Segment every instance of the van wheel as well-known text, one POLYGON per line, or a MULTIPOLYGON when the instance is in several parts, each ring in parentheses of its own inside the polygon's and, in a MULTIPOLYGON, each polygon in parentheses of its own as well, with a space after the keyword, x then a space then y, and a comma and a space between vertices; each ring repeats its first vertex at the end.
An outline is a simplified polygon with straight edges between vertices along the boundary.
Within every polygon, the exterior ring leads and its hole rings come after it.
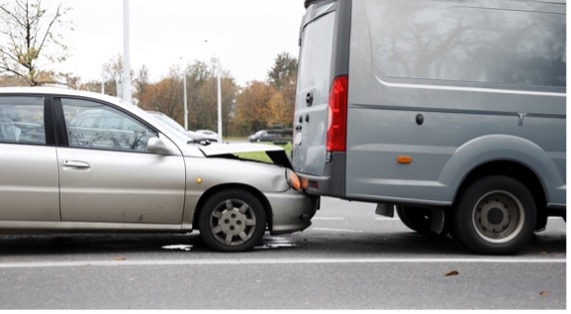
POLYGON ((474 182, 463 192, 453 210, 451 224, 453 235, 462 245, 477 253, 488 254, 513 254, 520 250, 533 236, 536 223, 537 215, 535 202, 528 188, 520 182, 510 177, 504 176, 489 176, 474 182))
POLYGON ((307 9, 312 3, 316 1, 317 0, 305 0, 304 3, 304 8, 307 9))
POLYGON ((404 206, 396 206, 397 213, 402 223, 410 229, 422 234, 435 234, 431 229, 431 209, 429 208, 412 207, 404 206))
POLYGON ((210 247, 215 250, 226 252, 234 252, 251 250, 256 245, 260 243, 266 229, 266 214, 262 203, 252 194, 242 190, 234 189, 219 192, 210 197, 202 207, 198 218, 200 234, 205 243, 210 247))

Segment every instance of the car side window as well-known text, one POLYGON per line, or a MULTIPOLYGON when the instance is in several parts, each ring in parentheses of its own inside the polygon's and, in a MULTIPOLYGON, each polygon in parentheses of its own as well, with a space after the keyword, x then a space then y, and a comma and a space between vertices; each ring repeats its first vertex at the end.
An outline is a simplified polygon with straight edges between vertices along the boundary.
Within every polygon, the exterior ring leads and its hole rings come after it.
POLYGON ((0 99, 0 143, 30 144, 37 145, 46 145, 46 140, 44 122, 44 98, 42 97, 1 96, 0 99))
POLYGON ((141 152, 148 152, 147 145, 149 138, 157 136, 157 133, 132 117, 108 105, 100 103, 78 99, 68 99, 62 98, 62 104, 65 120, 69 146, 75 148, 85 148, 124 151, 141 152))

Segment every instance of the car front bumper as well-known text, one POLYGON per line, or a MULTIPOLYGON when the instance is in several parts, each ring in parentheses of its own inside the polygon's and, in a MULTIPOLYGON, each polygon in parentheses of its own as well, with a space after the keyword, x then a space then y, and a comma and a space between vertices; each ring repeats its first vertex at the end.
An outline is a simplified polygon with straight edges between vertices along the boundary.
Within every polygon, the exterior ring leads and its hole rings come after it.
POLYGON ((271 208, 273 215, 271 219, 270 230, 270 234, 280 234, 301 231, 307 228, 311 225, 311 219, 315 214, 319 207, 320 200, 319 197, 311 196, 291 189, 285 192, 275 193, 265 193, 271 208))

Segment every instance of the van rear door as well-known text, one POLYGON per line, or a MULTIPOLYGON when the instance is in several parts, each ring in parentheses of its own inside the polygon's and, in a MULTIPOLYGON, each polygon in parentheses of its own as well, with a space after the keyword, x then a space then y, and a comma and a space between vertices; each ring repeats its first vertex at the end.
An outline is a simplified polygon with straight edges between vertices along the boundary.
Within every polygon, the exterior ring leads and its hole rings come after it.
POLYGON ((323 176, 326 159, 326 137, 328 125, 328 102, 331 83, 334 76, 332 66, 336 11, 336 2, 326 1, 321 1, 317 4, 309 6, 302 23, 300 38, 300 51, 294 124, 295 128, 293 142, 293 168, 298 172, 316 176, 323 176))

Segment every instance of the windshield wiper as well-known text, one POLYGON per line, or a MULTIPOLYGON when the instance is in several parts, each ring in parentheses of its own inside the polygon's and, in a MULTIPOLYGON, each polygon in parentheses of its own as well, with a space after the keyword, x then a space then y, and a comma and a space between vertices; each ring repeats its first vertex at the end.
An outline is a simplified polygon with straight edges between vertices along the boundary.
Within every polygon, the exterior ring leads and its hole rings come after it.
POLYGON ((210 140, 206 139, 192 139, 188 141, 187 140, 187 144, 198 144, 203 146, 207 146, 211 144, 212 142, 210 140))

